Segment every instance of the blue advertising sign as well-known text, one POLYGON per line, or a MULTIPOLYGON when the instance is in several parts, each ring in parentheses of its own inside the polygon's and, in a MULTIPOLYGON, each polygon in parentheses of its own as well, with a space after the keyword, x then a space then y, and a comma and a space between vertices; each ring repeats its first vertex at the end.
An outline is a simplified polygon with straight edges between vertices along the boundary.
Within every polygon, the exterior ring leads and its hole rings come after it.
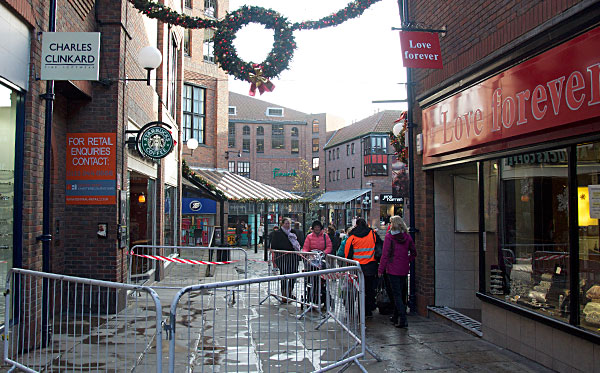
POLYGON ((216 214, 216 201, 214 200, 203 198, 182 198, 182 214, 216 214))

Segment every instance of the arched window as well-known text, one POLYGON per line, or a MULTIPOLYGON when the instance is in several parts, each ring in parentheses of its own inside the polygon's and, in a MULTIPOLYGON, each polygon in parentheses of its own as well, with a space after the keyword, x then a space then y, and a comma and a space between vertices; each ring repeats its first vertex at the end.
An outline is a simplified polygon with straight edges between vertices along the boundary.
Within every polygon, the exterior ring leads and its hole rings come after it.
POLYGON ((291 136, 293 137, 297 137, 299 136, 299 132, 297 127, 293 127, 291 130, 291 136))
POLYGON ((258 126, 260 127, 257 127, 257 136, 264 136, 264 128, 262 126, 258 126))
POLYGON ((244 126, 243 129, 243 135, 245 136, 249 136, 250 134, 250 127, 248 126, 244 126))

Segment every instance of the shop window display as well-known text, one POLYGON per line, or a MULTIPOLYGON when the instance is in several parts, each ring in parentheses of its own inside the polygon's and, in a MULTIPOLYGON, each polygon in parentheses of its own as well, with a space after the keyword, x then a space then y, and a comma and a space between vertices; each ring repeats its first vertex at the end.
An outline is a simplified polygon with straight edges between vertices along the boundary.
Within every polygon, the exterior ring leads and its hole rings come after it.
POLYGON ((570 288, 569 279, 568 165, 566 149, 537 152, 506 157, 496 161, 484 162, 484 211, 486 218, 486 230, 485 235, 487 292, 492 295, 551 317, 568 320, 570 288))
POLYGON ((579 285, 580 323, 583 327, 597 331, 600 326, 600 245, 599 227, 600 189, 600 142, 577 146, 577 189, 579 237, 579 285))

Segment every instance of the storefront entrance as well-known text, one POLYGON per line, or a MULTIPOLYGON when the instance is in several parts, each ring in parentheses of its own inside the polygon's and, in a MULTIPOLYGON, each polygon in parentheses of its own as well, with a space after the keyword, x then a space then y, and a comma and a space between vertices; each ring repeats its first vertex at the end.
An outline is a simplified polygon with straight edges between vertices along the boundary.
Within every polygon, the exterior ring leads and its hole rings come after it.
POLYGON ((136 245, 151 245, 155 244, 155 232, 153 227, 155 226, 155 215, 154 210, 155 202, 155 180, 149 178, 143 175, 131 171, 130 176, 129 220, 129 236, 130 248, 136 245))

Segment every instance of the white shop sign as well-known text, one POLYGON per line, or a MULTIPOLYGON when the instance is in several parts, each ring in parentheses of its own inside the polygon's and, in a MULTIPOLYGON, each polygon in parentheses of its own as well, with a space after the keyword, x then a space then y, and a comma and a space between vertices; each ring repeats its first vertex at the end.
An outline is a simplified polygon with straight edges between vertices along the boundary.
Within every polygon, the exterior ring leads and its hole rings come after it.
POLYGON ((600 185, 588 185, 589 201, 589 214, 591 219, 600 219, 600 185))
POLYGON ((99 67, 100 33, 96 32, 44 32, 42 42, 41 80, 99 80, 99 67))

